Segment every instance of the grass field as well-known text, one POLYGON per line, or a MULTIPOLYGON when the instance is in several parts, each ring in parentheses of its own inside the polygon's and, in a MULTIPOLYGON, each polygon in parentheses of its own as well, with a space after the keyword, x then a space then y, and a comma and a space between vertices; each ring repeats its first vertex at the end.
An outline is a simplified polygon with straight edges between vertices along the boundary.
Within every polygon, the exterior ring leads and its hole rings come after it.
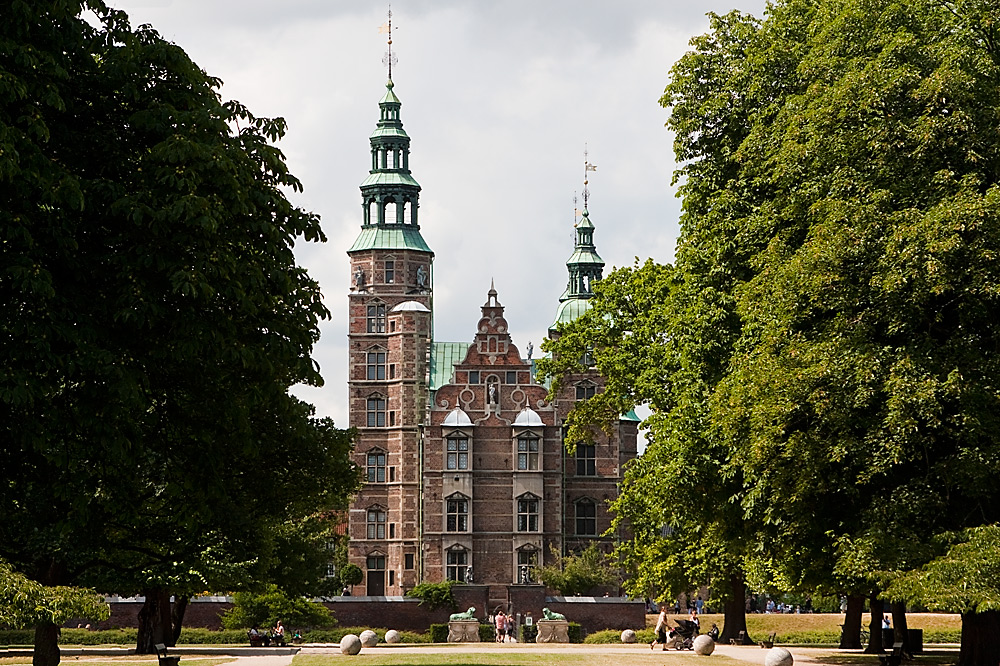
MULTIPOLYGON (((86 657, 68 656, 62 657, 60 664, 78 663, 87 666, 122 666, 126 664, 130 666, 142 666, 146 665, 155 666, 158 662, 156 656, 142 655, 126 655, 119 657, 96 657, 90 658, 86 657)), ((216 666, 235 661, 235 657, 195 656, 185 656, 182 660, 183 666, 216 666)), ((32 663, 32 657, 0 657, 0 666, 12 666, 32 663)))
MULTIPOLYGON (((363 653, 364 666, 599 666, 622 663, 620 658, 604 654, 586 654, 574 651, 563 654, 550 652, 543 654, 520 653, 500 647, 496 653, 464 653, 458 650, 453 654, 399 654, 388 650, 381 652, 376 650, 363 653)), ((629 666, 704 666, 706 659, 689 652, 674 652, 649 651, 640 654, 628 653, 627 658, 629 666)), ((344 658, 336 655, 300 655, 295 658, 292 666, 330 666, 344 658)), ((735 666, 741 662, 719 655, 713 655, 712 662, 723 666, 735 666)))

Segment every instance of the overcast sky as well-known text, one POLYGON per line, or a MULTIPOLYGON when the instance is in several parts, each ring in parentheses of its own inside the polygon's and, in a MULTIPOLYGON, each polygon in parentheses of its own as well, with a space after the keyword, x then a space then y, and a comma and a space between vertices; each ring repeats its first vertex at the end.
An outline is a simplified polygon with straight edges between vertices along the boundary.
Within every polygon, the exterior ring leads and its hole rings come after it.
MULTIPOLYGON (((674 166, 665 110, 658 105, 671 66, 687 49, 688 39, 708 30, 707 11, 723 13, 735 8, 761 17, 765 0, 492 0, 394 0, 393 7, 394 90, 402 102, 401 119, 411 139, 410 169, 421 186, 419 221, 424 238, 434 252, 435 340, 471 342, 492 278, 516 344, 524 356, 529 339, 538 351, 567 280, 565 262, 573 251, 574 193, 581 197, 585 144, 597 171, 590 174, 590 213, 598 249, 609 270, 649 257, 661 262, 672 261, 680 206, 670 182, 674 166)), ((377 28, 387 20, 384 3, 331 0, 110 0, 109 4, 127 12, 133 25, 151 23, 165 38, 182 46, 205 71, 223 80, 222 97, 242 101, 255 115, 286 118, 289 133, 279 144, 305 192, 289 194, 295 204, 320 214, 328 242, 297 246, 297 258, 321 284, 333 320, 325 322, 314 354, 327 384, 321 389, 301 388, 295 392, 346 428, 348 250, 361 226, 360 186, 370 166, 368 138, 375 126, 386 79, 383 57, 387 44, 377 28)))

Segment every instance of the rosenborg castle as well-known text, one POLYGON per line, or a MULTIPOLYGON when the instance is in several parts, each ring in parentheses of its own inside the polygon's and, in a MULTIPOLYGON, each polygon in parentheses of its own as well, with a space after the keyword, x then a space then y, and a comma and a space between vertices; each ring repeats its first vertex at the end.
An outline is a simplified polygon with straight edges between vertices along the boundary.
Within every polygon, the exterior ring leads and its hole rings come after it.
MULTIPOLYGON (((547 401, 547 388, 535 381, 532 362, 512 343, 500 298, 493 285, 483 285, 484 303, 468 306, 469 339, 459 343, 432 340, 434 253, 421 235, 418 219, 420 187, 410 171, 409 140, 401 121, 401 105, 390 79, 379 105, 379 118, 371 139, 370 171, 360 188, 363 202, 360 232, 350 250, 349 345, 350 425, 359 431, 354 453, 366 481, 349 509, 349 560, 364 570, 363 592, 370 596, 401 595, 421 581, 453 580, 488 585, 491 603, 505 603, 511 586, 531 584, 531 567, 552 560, 552 549, 567 554, 597 541, 608 551, 613 539, 601 536, 611 525, 606 503, 617 495, 624 463, 636 456, 638 419, 632 412, 622 418, 613 434, 568 454, 563 447, 562 424, 575 403, 602 390, 603 380, 595 371, 568 377, 555 400, 547 401)), ((569 283, 561 296, 552 293, 553 317, 550 336, 558 323, 572 320, 587 310, 593 282, 601 278, 604 264, 594 245, 594 227, 585 208, 576 227, 575 246, 567 263, 569 283)))

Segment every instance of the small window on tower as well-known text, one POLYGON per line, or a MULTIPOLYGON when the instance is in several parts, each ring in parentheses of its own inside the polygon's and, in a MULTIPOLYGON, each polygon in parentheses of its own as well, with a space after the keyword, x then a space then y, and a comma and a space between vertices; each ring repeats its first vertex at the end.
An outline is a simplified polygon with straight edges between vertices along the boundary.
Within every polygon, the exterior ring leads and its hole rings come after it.
POLYGON ((468 384, 478 384, 480 381, 480 375, 479 371, 469 371, 468 376, 468 384))
POLYGON ((384 263, 384 268, 385 282, 389 284, 394 283, 395 271, 394 261, 390 260, 386 260, 384 263))
POLYGON ((506 384, 517 384, 517 371, 506 371, 506 384))
POLYGON ((414 554, 410 553, 406 553, 404 556, 404 567, 406 570, 410 570, 414 569, 414 554))

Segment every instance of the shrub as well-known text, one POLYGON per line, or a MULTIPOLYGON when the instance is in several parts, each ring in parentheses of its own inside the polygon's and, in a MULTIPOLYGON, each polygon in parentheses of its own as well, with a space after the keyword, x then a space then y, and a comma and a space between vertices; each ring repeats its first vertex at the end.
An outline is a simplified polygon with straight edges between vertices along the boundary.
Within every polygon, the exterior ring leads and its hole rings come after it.
POLYGON ((288 627, 333 627, 336 623, 331 611, 321 604, 309 601, 301 597, 293 597, 286 594, 275 585, 270 585, 262 592, 239 592, 233 595, 234 606, 222 616, 222 624, 227 629, 247 629, 253 627, 273 627, 280 619, 288 627))
POLYGON ((496 631, 494 626, 490 624, 480 624, 479 629, 480 642, 494 642, 496 639, 496 631))
POLYGON ((248 643, 249 640, 246 629, 224 630, 220 631, 203 628, 183 628, 178 639, 178 644, 195 644, 199 645, 214 644, 235 645, 248 643))
POLYGON ((436 583, 422 582, 406 592, 406 596, 420 599, 420 605, 428 604, 430 610, 434 610, 441 607, 446 607, 450 608, 454 611, 457 607, 452 588, 454 581, 449 580, 436 583))
MULTIPOLYGON (((388 629, 384 628, 360 627, 338 627, 331 630, 313 630, 303 633, 303 640, 308 643, 339 643, 342 638, 348 634, 358 635, 367 629, 374 630, 382 642, 388 629)), ((431 643, 429 635, 406 631, 400 631, 402 642, 407 643, 431 643)), ((447 638, 447 624, 445 628, 445 641, 447 638)))
POLYGON ((447 624, 431 624, 429 630, 430 640, 434 643, 447 643, 449 631, 447 624))
MULTIPOLYGON (((59 644, 68 645, 78 644, 83 645, 135 645, 137 641, 137 629, 123 628, 103 630, 73 629, 62 629, 59 640, 59 644)), ((33 643, 33 639, 28 642, 33 643)))

